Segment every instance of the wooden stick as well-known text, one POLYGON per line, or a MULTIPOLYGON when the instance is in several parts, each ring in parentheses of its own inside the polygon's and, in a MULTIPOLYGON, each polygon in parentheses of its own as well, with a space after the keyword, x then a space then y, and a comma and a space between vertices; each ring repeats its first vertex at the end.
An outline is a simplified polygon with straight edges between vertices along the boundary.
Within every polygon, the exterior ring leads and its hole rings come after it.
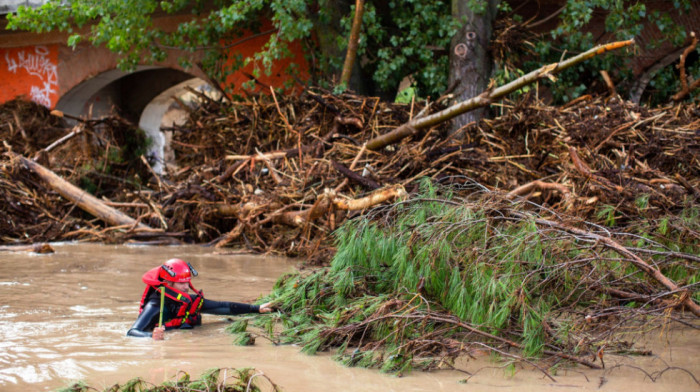
POLYGON ((680 101, 694 89, 698 87, 700 78, 694 82, 689 87, 686 73, 685 66, 685 62, 688 55, 696 48, 698 43, 698 39, 694 31, 689 34, 692 38, 691 45, 685 49, 683 53, 681 54, 680 59, 678 66, 680 73, 681 89, 676 95, 672 96, 672 100, 676 101, 680 101))
MULTIPOLYGON (((366 150, 366 143, 364 143, 359 151, 353 160, 349 168, 350 171, 354 170, 356 166, 357 163, 366 150)), ((346 178, 333 190, 337 193, 341 191, 348 183, 348 179, 346 178)))
POLYGON ((333 197, 333 203, 336 208, 342 210, 360 210, 368 208, 386 201, 405 196, 406 192, 402 186, 398 185, 399 186, 394 186, 380 190, 362 198, 352 200, 348 200, 337 197, 333 197))
POLYGON ((614 84, 609 74, 606 70, 601 70, 600 73, 602 76, 608 88, 610 93, 612 96, 616 96, 617 92, 614 84))
POLYGON ((536 180, 529 183, 520 186, 509 192, 506 196, 508 198, 512 198, 516 196, 523 196, 529 193, 534 189, 551 190, 556 190, 567 196, 571 191, 564 185, 557 183, 547 183, 540 180, 536 180))
POLYGON ((303 166, 302 148, 301 141, 301 133, 295 130, 290 124, 287 118, 282 112, 278 102, 273 88, 270 85, 270 90, 278 113, 283 120, 288 130, 293 133, 297 135, 297 145, 299 157, 299 163, 300 167, 303 166))
MULTIPOLYGON (((75 136, 81 133, 83 129, 83 125, 81 124, 76 126, 67 134, 55 141, 51 144, 43 149, 42 151, 46 153, 50 152, 51 150, 65 142, 75 136)), ((36 160, 40 153, 36 153, 34 160, 36 160)))
POLYGON ((161 327, 163 326, 163 315, 165 296, 165 289, 162 285, 160 288, 161 295, 160 302, 160 307, 159 322, 158 326, 161 327))
POLYGON ((331 163, 335 169, 347 177, 344 180, 336 189, 339 189, 347 184, 348 179, 352 180, 357 183, 371 190, 375 190, 381 187, 380 185, 374 181, 368 178, 363 177, 350 169, 335 161, 331 160, 331 163))

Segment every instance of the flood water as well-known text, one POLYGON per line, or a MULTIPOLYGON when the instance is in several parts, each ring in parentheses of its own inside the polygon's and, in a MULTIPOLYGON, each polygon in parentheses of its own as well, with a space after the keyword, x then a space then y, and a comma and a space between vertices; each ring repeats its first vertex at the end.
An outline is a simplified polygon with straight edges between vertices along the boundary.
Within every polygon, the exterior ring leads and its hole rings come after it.
POLYGON ((204 314, 203 325, 192 330, 167 332, 165 341, 126 337, 125 333, 136 318, 139 303, 144 287, 140 275, 170 258, 177 257, 191 262, 201 274, 193 280, 194 287, 204 290, 206 298, 251 303, 260 295, 268 293, 277 277, 296 268, 292 261, 273 257, 215 254, 213 249, 191 246, 166 247, 116 246, 93 244, 53 244, 56 254, 36 255, 23 252, 0 252, 0 391, 52 391, 79 379, 99 389, 137 377, 156 384, 171 378, 180 370, 196 377, 209 368, 230 368, 253 367, 263 372, 285 391, 468 391, 623 390, 688 391, 700 389, 688 372, 700 379, 700 332, 689 328, 678 328, 663 334, 651 333, 644 339, 646 347, 653 349, 656 356, 649 358, 624 358, 611 356, 605 359, 609 370, 595 371, 578 367, 558 370, 556 384, 534 369, 520 368, 512 375, 485 356, 462 364, 463 368, 474 374, 466 383, 458 382, 470 376, 456 371, 443 371, 432 373, 414 372, 405 377, 386 376, 375 370, 347 368, 333 361, 328 354, 307 356, 293 346, 274 346, 261 339, 253 346, 235 346, 224 329, 229 322, 225 317, 204 314), (654 376, 669 366, 673 367, 653 382, 635 367, 640 367, 654 376))

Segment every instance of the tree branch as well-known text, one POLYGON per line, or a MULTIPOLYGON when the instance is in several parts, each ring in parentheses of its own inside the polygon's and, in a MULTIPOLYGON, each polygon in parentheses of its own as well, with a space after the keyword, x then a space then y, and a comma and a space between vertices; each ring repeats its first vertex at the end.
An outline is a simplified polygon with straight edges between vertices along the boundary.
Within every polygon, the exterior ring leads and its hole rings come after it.
POLYGON ((627 40, 597 46, 583 53, 562 62, 546 65, 496 89, 486 91, 478 96, 459 103, 431 115, 411 120, 388 133, 374 138, 367 143, 367 149, 376 150, 397 142, 419 130, 441 123, 474 109, 489 105, 494 101, 498 100, 519 89, 538 80, 552 75, 598 55, 633 44, 635 40, 627 40))

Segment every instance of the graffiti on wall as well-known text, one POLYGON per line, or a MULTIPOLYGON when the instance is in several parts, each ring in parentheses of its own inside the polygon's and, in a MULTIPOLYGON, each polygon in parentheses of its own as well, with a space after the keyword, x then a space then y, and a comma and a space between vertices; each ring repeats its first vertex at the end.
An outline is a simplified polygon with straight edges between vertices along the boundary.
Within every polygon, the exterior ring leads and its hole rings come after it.
POLYGON ((39 46, 5 49, 0 49, 0 80, 5 88, 0 93, 0 103, 23 95, 35 102, 50 108, 54 106, 58 97, 57 50, 55 46, 39 46))

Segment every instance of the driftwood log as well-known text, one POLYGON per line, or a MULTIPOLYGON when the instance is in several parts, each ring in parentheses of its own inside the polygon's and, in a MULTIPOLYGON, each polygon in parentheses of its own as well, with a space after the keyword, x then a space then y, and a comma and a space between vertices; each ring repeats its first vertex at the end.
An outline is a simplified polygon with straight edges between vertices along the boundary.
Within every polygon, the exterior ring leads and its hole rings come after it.
POLYGON ((67 199, 74 203, 83 210, 109 224, 113 226, 126 226, 139 229, 154 230, 144 224, 139 222, 125 214, 108 206, 87 192, 73 185, 43 166, 35 162, 15 153, 9 152, 14 158, 18 159, 23 166, 37 175, 50 187, 67 199))

